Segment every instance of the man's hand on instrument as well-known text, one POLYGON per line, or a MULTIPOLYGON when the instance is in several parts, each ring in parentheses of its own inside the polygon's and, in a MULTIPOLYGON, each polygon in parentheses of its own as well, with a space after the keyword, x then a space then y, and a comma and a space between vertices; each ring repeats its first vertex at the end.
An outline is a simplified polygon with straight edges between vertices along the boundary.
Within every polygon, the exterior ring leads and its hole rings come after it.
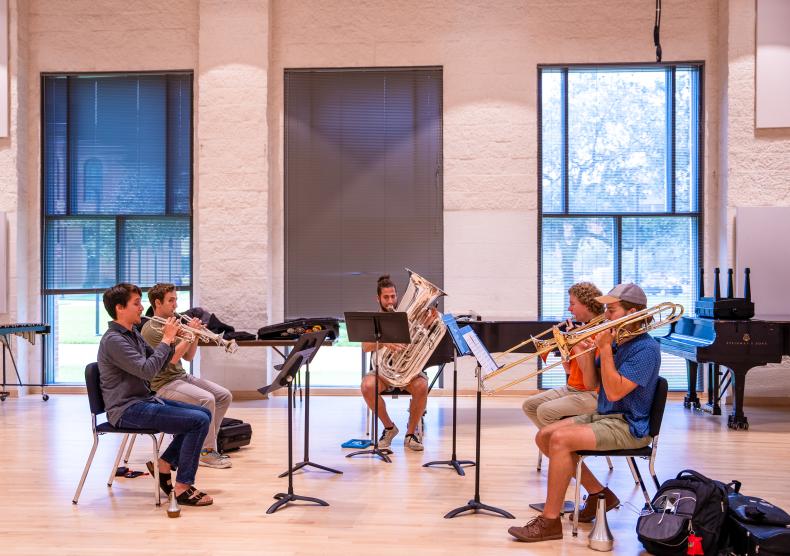
POLYGON ((392 351, 397 352, 401 351, 405 348, 407 344, 395 343, 386 343, 382 346, 392 351))
POLYGON ((173 317, 169 317, 163 325, 163 336, 162 341, 172 345, 179 331, 180 327, 177 320, 173 317))
POLYGON ((190 328, 198 329, 198 330, 203 328, 203 325, 201 320, 193 317, 190 320, 187 324, 190 328))
POLYGON ((571 354, 579 354, 584 352, 590 350, 596 346, 595 341, 589 337, 582 340, 575 345, 571 350, 571 354))
POLYGON ((614 339, 612 332, 612 329, 606 329, 595 335, 595 343, 598 349, 602 350, 605 348, 611 348, 612 343, 614 339))

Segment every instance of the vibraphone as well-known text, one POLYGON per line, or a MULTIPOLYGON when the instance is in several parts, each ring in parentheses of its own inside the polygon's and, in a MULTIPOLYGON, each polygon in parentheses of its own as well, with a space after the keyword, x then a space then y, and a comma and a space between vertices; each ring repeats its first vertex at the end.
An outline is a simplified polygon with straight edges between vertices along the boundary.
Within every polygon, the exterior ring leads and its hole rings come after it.
POLYGON ((42 397, 45 402, 49 397, 45 392, 45 382, 44 367, 42 362, 41 379, 40 384, 31 384, 22 382, 13 354, 10 348, 9 336, 14 335, 20 336, 35 345, 36 336, 40 334, 49 334, 50 330, 50 325, 39 323, 14 323, 12 324, 0 324, 0 342, 3 346, 2 381, 2 387, 0 390, 0 401, 4 402, 7 397, 10 396, 10 392, 6 390, 7 383, 6 374, 6 352, 10 356, 17 379, 17 383, 12 385, 23 387, 30 386, 40 386, 42 397))

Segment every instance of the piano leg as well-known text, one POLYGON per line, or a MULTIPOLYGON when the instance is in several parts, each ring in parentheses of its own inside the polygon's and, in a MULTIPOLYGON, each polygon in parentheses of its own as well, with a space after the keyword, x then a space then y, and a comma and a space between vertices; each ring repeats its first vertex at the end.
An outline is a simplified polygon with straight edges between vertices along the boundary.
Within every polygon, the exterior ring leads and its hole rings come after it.
POLYGON ((713 415, 721 415, 721 408, 719 402, 720 396, 719 392, 720 386, 720 379, 721 373, 719 368, 719 364, 713 363, 708 363, 708 403, 706 404, 705 411, 710 413, 713 415))
POLYGON ((697 395, 696 389, 697 381, 698 363, 694 361, 686 360, 687 367, 688 389, 688 393, 684 398, 684 407, 689 408, 700 409, 700 401, 697 395))
POLYGON ((731 377, 733 396, 732 411, 728 418, 728 427, 731 429, 737 429, 748 430, 749 426, 747 418, 743 411, 746 372, 750 369, 738 369, 731 367, 731 377))

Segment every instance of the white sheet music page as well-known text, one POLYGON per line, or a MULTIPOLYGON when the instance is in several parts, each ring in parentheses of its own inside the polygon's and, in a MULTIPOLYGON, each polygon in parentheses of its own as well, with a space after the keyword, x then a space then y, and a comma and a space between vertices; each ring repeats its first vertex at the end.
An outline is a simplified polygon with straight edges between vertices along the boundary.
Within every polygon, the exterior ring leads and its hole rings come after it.
POLYGON ((497 370, 498 366, 487 349, 482 343, 474 330, 470 330, 463 335, 463 336, 472 352, 480 365, 481 369, 487 373, 497 370))

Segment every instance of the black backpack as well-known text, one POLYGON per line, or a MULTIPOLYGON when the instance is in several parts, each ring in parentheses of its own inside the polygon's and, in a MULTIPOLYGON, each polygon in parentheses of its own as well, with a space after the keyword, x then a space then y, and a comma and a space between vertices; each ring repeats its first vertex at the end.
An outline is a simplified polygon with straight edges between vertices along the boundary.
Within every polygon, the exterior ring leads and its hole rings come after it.
POLYGON ((722 535, 722 530, 728 511, 728 489, 725 484, 708 478, 692 470, 683 470, 673 479, 665 481, 651 501, 653 512, 639 517, 637 524, 638 538, 648 552, 659 556, 686 555, 689 548, 689 538, 691 534, 701 538, 702 550, 705 555, 717 553, 726 542, 726 536, 722 535))

